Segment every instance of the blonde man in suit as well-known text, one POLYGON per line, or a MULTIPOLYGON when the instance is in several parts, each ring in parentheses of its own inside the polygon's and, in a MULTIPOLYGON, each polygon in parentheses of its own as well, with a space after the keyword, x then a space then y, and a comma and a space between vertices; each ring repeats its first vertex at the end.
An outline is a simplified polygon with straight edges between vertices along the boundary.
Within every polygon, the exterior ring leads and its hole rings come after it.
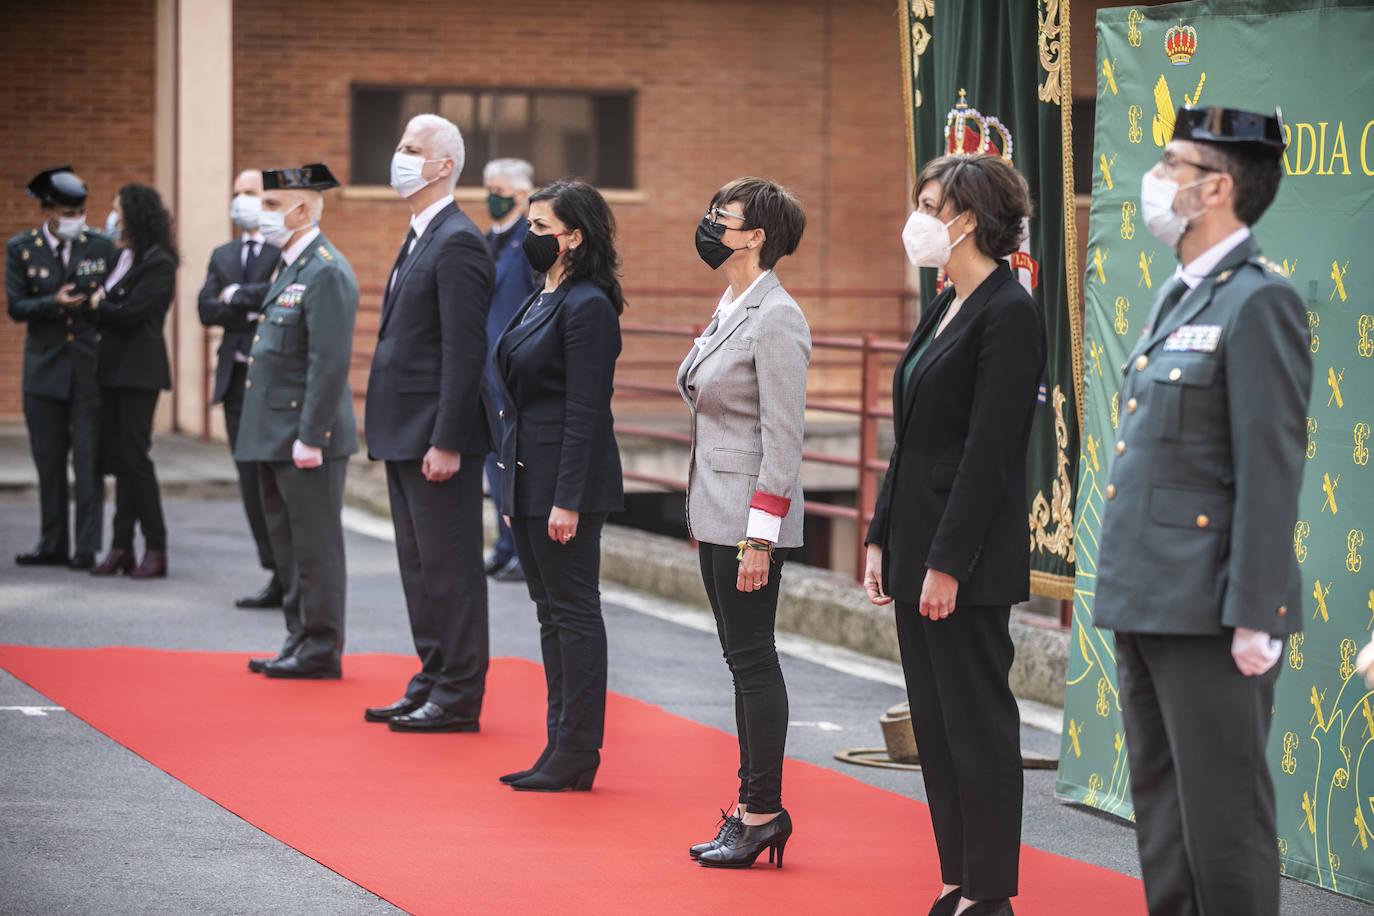
POLYGON ((805 228, 805 214, 798 200, 782 186, 762 178, 740 178, 717 190, 696 232, 697 253, 712 270, 724 267, 729 284, 706 331, 680 365, 678 387, 694 416, 687 500, 688 527, 698 543, 704 585, 715 616, 720 642, 734 681, 740 754, 738 802, 733 814, 727 814, 715 839, 690 847, 689 854, 705 867, 747 868, 766 847, 778 866, 793 826, 781 802, 781 779, 788 715, 787 693, 773 640, 780 574, 786 550, 803 544, 803 496, 800 475, 807 373, 811 349, 810 330, 802 312, 772 271, 779 259, 795 251, 805 228))

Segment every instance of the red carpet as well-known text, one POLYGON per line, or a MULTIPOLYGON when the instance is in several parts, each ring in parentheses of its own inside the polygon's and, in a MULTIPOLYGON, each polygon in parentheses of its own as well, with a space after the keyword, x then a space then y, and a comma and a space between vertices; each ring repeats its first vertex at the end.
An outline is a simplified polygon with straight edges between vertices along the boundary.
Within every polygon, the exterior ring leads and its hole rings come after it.
MULTIPOLYGON (((735 738, 628 697, 610 696, 605 760, 592 793, 516 793, 497 783, 496 775, 528 765, 543 746, 543 682, 540 667, 524 660, 500 659, 492 663, 481 735, 402 735, 362 721, 362 707, 392 700, 414 669, 414 660, 395 656, 349 656, 341 682, 283 682, 249 674, 242 653, 194 653, 125 648, 77 650, 0 646, 0 666, 124 746, 249 822, 410 913, 608 913, 833 912, 923 913, 939 884, 926 806, 805 762, 788 761, 784 797, 797 828, 780 872, 760 862, 749 871, 706 870, 689 861, 685 847, 714 833, 716 810, 732 796, 735 738)), ((1143 913, 1143 895, 1137 879, 1025 847, 1017 914, 1143 913)))

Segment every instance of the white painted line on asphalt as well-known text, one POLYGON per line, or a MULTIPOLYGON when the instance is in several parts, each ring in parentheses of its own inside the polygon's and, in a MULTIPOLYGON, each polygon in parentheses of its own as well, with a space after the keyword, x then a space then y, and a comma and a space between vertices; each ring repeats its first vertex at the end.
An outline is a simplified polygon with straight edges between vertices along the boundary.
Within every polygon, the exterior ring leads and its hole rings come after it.
MULTIPOLYGON (((867 656, 857 652, 785 632, 777 632, 776 637, 777 650, 781 653, 820 665, 848 675, 904 689, 905 681, 900 664, 867 656)), ((695 630, 715 634, 715 621, 706 611, 620 586, 603 584, 600 592, 607 601, 630 610, 695 630)), ((390 522, 353 507, 345 506, 341 514, 342 526, 351 531, 388 542, 395 542, 394 529, 390 522)), ((1062 710, 1042 703, 1017 698, 1021 721, 1029 726, 1058 735, 1062 732, 1062 710)))
POLYGON ((64 707, 48 706, 0 706, 0 711, 12 712, 16 711, 25 716, 34 717, 43 717, 47 716, 48 712, 54 712, 65 711, 64 707))
POLYGON ((844 731, 843 726, 832 722, 823 720, 819 721, 803 721, 789 721, 787 726, 801 728, 812 728, 826 732, 831 732, 844 731))

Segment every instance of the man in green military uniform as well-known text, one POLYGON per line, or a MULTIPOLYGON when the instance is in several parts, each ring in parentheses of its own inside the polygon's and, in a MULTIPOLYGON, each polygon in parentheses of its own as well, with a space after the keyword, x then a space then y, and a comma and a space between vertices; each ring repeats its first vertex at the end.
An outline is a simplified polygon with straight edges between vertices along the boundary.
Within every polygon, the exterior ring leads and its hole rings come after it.
POLYGON ((73 569, 90 569, 102 543, 103 489, 98 457, 99 391, 96 376, 98 332, 89 317, 88 297, 103 281, 117 259, 109 239, 85 227, 87 187, 68 165, 43 171, 26 186, 29 194, 41 201, 44 223, 10 238, 7 246, 6 291, 10 318, 27 325, 22 379, 23 407, 39 481, 41 521, 40 540, 33 551, 15 556, 19 565, 68 565, 73 569), (76 524, 74 552, 69 552, 67 465, 70 452, 75 480, 76 524))
POLYGON ((323 206, 322 191, 339 186, 325 164, 262 173, 264 192, 259 228, 268 243, 281 249, 281 265, 262 304, 247 307, 261 312, 250 355, 234 460, 259 464, 261 497, 278 574, 286 591, 282 602, 288 635, 277 658, 250 660, 249 669, 277 678, 340 678, 346 589, 344 543, 340 516, 348 457, 359 449, 349 378, 353 333, 359 293, 352 267, 317 227, 323 206))
POLYGON ((1283 636, 1302 628, 1301 586, 1292 544, 1306 445, 1306 413, 1312 373, 1305 308, 1284 273, 1263 257, 1249 230, 1273 201, 1282 173, 1283 136, 1280 119, 1226 108, 1181 109, 1161 161, 1142 181, 1141 213, 1151 234, 1177 251, 1180 266, 1155 303, 1140 340, 1123 369, 1118 432, 1104 496, 1093 612, 1096 626, 1115 630, 1120 692, 1146 897, 1151 914, 1278 913, 1279 895, 1274 788, 1264 755, 1283 636))

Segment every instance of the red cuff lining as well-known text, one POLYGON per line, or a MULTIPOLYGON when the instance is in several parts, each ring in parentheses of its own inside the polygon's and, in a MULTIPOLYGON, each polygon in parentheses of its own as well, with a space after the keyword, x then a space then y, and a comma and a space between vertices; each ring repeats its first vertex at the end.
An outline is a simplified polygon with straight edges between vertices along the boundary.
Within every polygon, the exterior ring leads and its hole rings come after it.
POLYGON ((750 509, 759 509, 771 515, 785 518, 789 512, 791 500, 756 489, 750 504, 750 509))

